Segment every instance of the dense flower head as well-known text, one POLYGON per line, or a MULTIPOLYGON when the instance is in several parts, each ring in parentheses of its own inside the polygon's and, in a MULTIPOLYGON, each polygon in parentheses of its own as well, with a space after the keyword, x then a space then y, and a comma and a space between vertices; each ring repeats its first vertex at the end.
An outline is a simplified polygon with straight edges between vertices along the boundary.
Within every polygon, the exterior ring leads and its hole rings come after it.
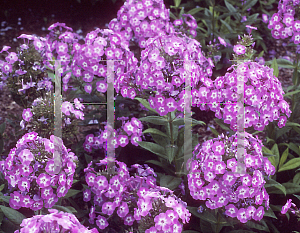
POLYGON ((108 29, 97 29, 89 33, 88 33, 85 39, 85 43, 81 45, 77 43, 73 51, 74 55, 70 68, 74 77, 84 85, 84 89, 87 93, 92 94, 96 91, 104 94, 107 90, 107 83, 112 81, 112 76, 114 71, 117 76, 123 75, 126 77, 134 70, 137 63, 137 60, 129 49, 129 45, 127 41, 123 40, 121 34, 108 29), (96 89, 92 91, 92 84, 96 85, 96 89), (114 60, 111 64, 109 60, 114 60))
POLYGON ((289 105, 283 98, 284 91, 282 89, 280 81, 273 74, 273 69, 255 62, 246 61, 234 69, 231 66, 232 72, 228 71, 225 75, 217 78, 213 83, 212 88, 200 87, 200 95, 208 96, 207 101, 208 102, 217 104, 208 104, 200 106, 203 110, 210 109, 216 113, 216 117, 224 119, 225 123, 230 124, 230 128, 233 130, 237 130, 237 122, 239 122, 240 114, 239 110, 242 106, 238 105, 239 94, 244 91, 245 114, 244 117, 244 129, 253 126, 255 130, 263 130, 266 125, 273 121, 278 121, 278 125, 281 129, 284 125, 291 112, 289 105), (244 85, 236 85, 239 83, 244 83, 244 85))
POLYGON ((85 141, 83 145, 84 146, 84 150, 88 152, 92 152, 92 149, 96 149, 107 148, 110 142, 115 149, 119 147, 125 147, 130 141, 132 145, 138 146, 138 141, 142 141, 142 133, 143 125, 141 121, 134 117, 133 116, 130 120, 126 120, 130 118, 129 117, 121 117, 121 119, 118 118, 117 120, 122 120, 122 124, 121 127, 114 131, 114 136, 110 141, 109 138, 111 135, 110 131, 106 125, 103 131, 100 129, 96 136, 93 134, 86 135, 85 141))
POLYGON ((202 82, 206 85, 211 85, 212 83, 210 77, 212 74, 213 63, 211 59, 206 59, 201 50, 201 46, 199 42, 180 33, 172 33, 174 34, 158 36, 147 40, 145 49, 142 52, 141 61, 139 67, 130 80, 120 77, 117 81, 118 86, 116 90, 121 92, 123 97, 128 97, 128 93, 132 91, 143 96, 144 92, 149 90, 155 92, 149 98, 150 106, 155 109, 161 116, 166 114, 175 110, 183 111, 184 107, 184 103, 182 97, 184 94, 185 79, 189 74, 187 70, 190 69, 192 89, 196 89, 202 82), (190 62, 190 66, 186 68, 185 61, 190 62))
POLYGON ((281 0, 278 5, 278 12, 273 14, 273 15, 269 21, 268 28, 273 30, 272 31, 272 36, 276 39, 285 39, 291 36, 292 41, 296 44, 300 44, 300 9, 299 11, 300 1, 286 0, 283 1, 281 0))
POLYGON ((275 168, 267 158, 263 157, 261 149, 263 145, 260 140, 245 132, 244 145, 244 155, 238 155, 237 133, 229 138, 223 134, 214 139, 209 140, 200 145, 196 146, 193 153, 194 157, 188 161, 187 167, 189 171, 188 178, 188 184, 191 192, 191 196, 196 200, 204 200, 207 208, 212 209, 221 208, 227 216, 233 217, 237 217, 240 222, 244 223, 252 219, 258 221, 262 219, 264 211, 263 204, 269 209, 269 196, 264 187, 265 181, 263 175, 271 176, 275 174, 275 168))
POLYGON ((49 209, 50 214, 44 215, 36 215, 30 218, 27 218, 23 220, 20 226, 23 227, 19 230, 16 230, 15 233, 25 233, 29 232, 36 233, 42 233, 46 231, 48 233, 61 233, 65 232, 76 233, 78 232, 83 233, 98 233, 98 229, 94 228, 90 230, 88 229, 79 222, 75 215, 71 214, 72 213, 59 212, 55 209, 49 209))
POLYGON ((181 233, 182 225, 189 221, 190 214, 186 207, 186 203, 182 202, 179 198, 175 196, 171 190, 156 185, 155 174, 152 168, 146 165, 133 164, 129 170, 125 163, 110 158, 111 163, 114 163, 114 171, 110 175, 107 171, 108 157, 98 163, 91 162, 85 170, 86 176, 85 176, 89 191, 84 191, 84 201, 93 200, 94 205, 91 209, 89 222, 93 224, 96 219, 96 225, 101 229, 105 229, 109 224, 109 219, 114 216, 123 220, 125 226, 133 226, 136 221, 141 229, 147 232, 154 228, 165 231, 170 230, 176 230, 181 233), (99 215, 97 217, 94 209, 98 210, 99 215), (152 221, 146 220, 151 218, 152 221))
POLYGON ((24 207, 34 210, 38 210, 43 207, 50 208, 55 204, 59 197, 65 196, 72 184, 77 161, 77 157, 65 147, 61 140, 51 134, 50 139, 40 137, 36 132, 31 132, 26 134, 17 142, 16 147, 11 150, 4 164, 4 172, 5 177, 8 181, 10 189, 17 189, 11 195, 9 203, 12 208, 17 209, 24 207), (55 166, 54 154, 58 153, 60 157, 60 170, 59 172, 55 166), (56 147, 57 139, 60 144, 56 147))
POLYGON ((146 40, 150 38, 154 37, 160 34, 164 34, 167 32, 173 32, 174 30, 173 25, 169 21, 169 10, 165 6, 163 0, 127 0, 117 13, 117 18, 114 18, 109 24, 109 29, 119 33, 126 41, 135 40, 139 45, 139 47, 144 48, 146 40))

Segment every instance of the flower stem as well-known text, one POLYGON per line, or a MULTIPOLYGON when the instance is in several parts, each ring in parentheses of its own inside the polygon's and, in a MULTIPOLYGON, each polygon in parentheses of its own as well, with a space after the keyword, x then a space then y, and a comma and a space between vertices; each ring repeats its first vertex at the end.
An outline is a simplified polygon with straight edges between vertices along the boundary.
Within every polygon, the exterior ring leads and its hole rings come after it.
POLYGON ((170 131, 171 141, 171 145, 174 145, 173 132, 172 121, 171 112, 168 113, 168 118, 170 131))

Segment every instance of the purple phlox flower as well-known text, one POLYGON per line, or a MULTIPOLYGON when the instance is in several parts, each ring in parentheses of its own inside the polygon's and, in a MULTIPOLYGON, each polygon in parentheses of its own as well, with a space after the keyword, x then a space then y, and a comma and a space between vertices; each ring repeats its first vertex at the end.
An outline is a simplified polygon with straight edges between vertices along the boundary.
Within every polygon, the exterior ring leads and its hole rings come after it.
POLYGON ((3 46, 3 48, 0 52, 1 53, 6 51, 10 49, 12 47, 8 46, 3 46))
POLYGON ((44 116, 43 116, 37 120, 45 123, 43 124, 47 124, 47 119, 49 118, 44 118, 44 116))
POLYGON ((287 212, 291 207, 293 203, 292 204, 292 199, 289 199, 283 207, 282 206, 281 214, 283 214, 287 213, 287 212))
POLYGON ((238 55, 240 55, 245 54, 246 48, 245 46, 241 45, 236 45, 233 47, 233 51, 238 55))

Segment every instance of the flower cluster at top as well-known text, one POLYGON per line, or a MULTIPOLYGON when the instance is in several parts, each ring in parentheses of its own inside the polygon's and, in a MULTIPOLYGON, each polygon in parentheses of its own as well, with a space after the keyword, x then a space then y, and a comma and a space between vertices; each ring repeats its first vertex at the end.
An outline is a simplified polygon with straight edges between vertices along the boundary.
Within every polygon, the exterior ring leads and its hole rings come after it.
POLYGON ((29 208, 33 210, 40 210, 43 206, 46 208, 51 208, 57 201, 59 197, 64 197, 72 185, 73 181, 73 177, 78 159, 75 154, 65 147, 62 142, 56 149, 54 140, 56 140, 55 136, 51 135, 50 140, 45 138, 39 137, 36 132, 31 132, 26 134, 17 142, 16 147, 11 150, 4 163, 3 173, 11 189, 17 189, 11 195, 9 202, 10 206, 15 209, 18 209, 22 207, 29 208), (56 171, 54 160, 54 153, 55 149, 61 158, 60 171, 56 171))
MULTIPOLYGON (((121 117, 122 122, 122 126, 116 130, 114 128, 114 137, 112 141, 111 142, 114 148, 118 148, 119 146, 124 147, 129 143, 129 138, 133 145, 138 146, 137 140, 138 141, 142 141, 142 137, 141 139, 142 133, 143 125, 141 121, 134 117, 132 117, 130 121, 124 121, 129 118, 127 117, 121 117)), ((85 141, 83 145, 84 149, 88 152, 92 152, 92 148, 97 149, 103 148, 103 144, 108 143, 110 143, 106 141, 110 134, 110 132, 107 128, 107 126, 106 125, 104 131, 100 130, 97 136, 92 135, 94 134, 88 134, 85 139, 85 141)))
MULTIPOLYGON (((72 63, 70 67, 74 76, 84 83, 84 91, 91 94, 93 89, 93 83, 96 82, 96 90, 101 93, 105 93, 107 90, 107 84, 110 80, 110 74, 106 75, 109 71, 113 72, 113 68, 117 76, 129 73, 134 70, 137 63, 137 60, 129 49, 127 41, 123 40, 120 34, 108 29, 101 30, 100 28, 88 33, 85 39, 85 44, 81 45, 77 43, 73 44, 74 51, 74 55, 72 63), (116 60, 111 66, 108 61, 106 65, 101 63, 108 60, 116 60)), ((69 80, 70 75, 67 79, 63 81, 66 87, 69 80)))
POLYGON ((142 49, 146 46, 146 40, 155 36, 164 34, 167 32, 174 32, 174 27, 169 21, 169 10, 165 6, 163 0, 127 0, 117 13, 117 18, 114 18, 109 24, 109 28, 115 32, 117 32, 124 38, 129 42, 133 37, 142 49))
POLYGON ((233 131, 237 129, 237 123, 236 119, 241 117, 238 110, 243 106, 236 104, 240 98, 239 94, 244 92, 245 114, 244 129, 253 126, 255 130, 261 131, 270 122, 278 120, 278 125, 281 129, 284 126, 287 119, 290 115, 291 111, 288 104, 283 98, 284 91, 282 89, 280 81, 273 74, 273 69, 255 62, 246 61, 231 72, 227 72, 224 76, 217 77, 214 81, 210 88, 206 87, 201 87, 198 94, 192 92, 194 104, 205 100, 211 104, 199 104, 202 111, 210 109, 216 113, 216 117, 224 119, 225 123, 230 124, 230 127, 233 131), (242 85, 237 85, 239 81, 242 85))
POLYGON ((186 204, 174 195, 171 190, 156 185, 154 176, 157 176, 152 169, 145 164, 145 168, 139 164, 132 165, 132 168, 128 170, 126 164, 113 159, 110 162, 115 164, 113 173, 107 173, 108 157, 98 163, 96 168, 92 168, 92 161, 85 170, 86 175, 85 177, 89 188, 84 190, 84 201, 89 201, 93 199, 94 206, 91 207, 90 215, 90 223, 94 225, 95 217, 97 226, 101 229, 105 229, 114 218, 111 216, 117 216, 123 221, 126 226, 138 227, 139 231, 147 233, 156 232, 182 232, 182 224, 189 222, 190 214, 186 208, 186 204), (129 170, 136 173, 134 176, 130 176, 129 170), (98 217, 95 213, 99 213, 98 217))
POLYGON ((272 32, 272 36, 276 39, 284 39, 290 37, 288 36, 292 36, 292 41, 296 44, 300 44, 300 16, 299 18, 300 12, 300 2, 297 0, 281 0, 278 5, 278 12, 274 14, 273 15, 270 20, 268 26, 269 29, 273 29, 272 32))
MULTIPOLYGON (((32 43, 24 43, 17 49, 17 53, 13 52, 7 52, 11 48, 8 46, 4 46, 0 53, 6 52, 9 54, 5 57, 5 61, 0 60, 0 79, 4 80, 4 85, 7 85, 15 93, 26 95, 30 94, 30 101, 40 93, 43 92, 47 92, 53 89, 52 83, 45 73, 46 69, 43 65, 43 60, 45 57, 37 51, 32 43)), ((32 39, 38 39, 34 36, 31 36, 32 39)))
POLYGON ((206 207, 213 209, 219 208, 225 211, 225 215, 232 217, 236 217, 240 222, 245 223, 252 218, 258 222, 263 218, 264 212, 263 201, 265 201, 265 206, 269 209, 269 196, 264 187, 265 181, 263 175, 274 175, 275 168, 266 157, 263 157, 261 149, 263 145, 260 140, 245 132, 244 145, 244 158, 242 163, 237 152, 238 145, 236 141, 237 133, 229 138, 222 134, 217 138, 204 142, 200 148, 200 144, 196 147, 193 153, 194 157, 188 162, 187 167, 189 171, 188 178, 188 183, 191 195, 196 200, 205 200, 206 207), (245 174, 237 172, 239 165, 245 166, 245 174))
POLYGON ((20 226, 23 227, 19 230, 17 230, 13 233, 45 233, 43 232, 52 233, 98 233, 96 228, 89 230, 79 222, 77 218, 71 213, 59 212, 55 209, 49 209, 50 214, 44 215, 36 215, 30 218, 27 218, 23 220, 20 226))
POLYGON ((184 107, 184 100, 182 97, 184 94, 185 79, 189 75, 183 67, 186 62, 190 62, 192 88, 198 88, 202 81, 207 86, 212 85, 212 80, 209 78, 212 74, 213 63, 211 59, 206 59, 202 52, 200 43, 194 39, 192 39, 181 33, 172 33, 174 34, 158 36, 147 40, 146 47, 142 52, 140 65, 135 73, 135 77, 127 78, 123 75, 119 76, 115 87, 117 92, 121 92, 123 97, 129 97, 131 91, 138 93, 143 93, 147 90, 155 93, 155 96, 150 96, 149 101, 151 107, 157 110, 158 113, 162 116, 177 109, 179 111, 183 111, 184 107))

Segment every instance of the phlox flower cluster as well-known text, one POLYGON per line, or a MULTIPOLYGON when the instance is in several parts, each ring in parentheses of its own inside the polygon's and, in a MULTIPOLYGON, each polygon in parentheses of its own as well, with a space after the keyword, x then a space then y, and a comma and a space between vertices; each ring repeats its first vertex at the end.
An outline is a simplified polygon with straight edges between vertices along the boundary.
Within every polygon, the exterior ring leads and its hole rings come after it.
MULTIPOLYGON (((34 100, 32 104, 31 108, 24 109, 22 115, 23 119, 20 123, 21 127, 29 132, 33 131, 38 132, 40 136, 48 138, 53 134, 54 122, 54 111, 53 113, 54 105, 54 96, 49 93, 46 93, 44 98, 40 97, 34 100)), ((61 106, 62 116, 62 128, 63 138, 67 138, 65 139, 68 140, 73 137, 74 133, 76 136, 77 128, 77 119, 84 120, 84 113, 81 111, 85 108, 76 97, 74 100, 74 105, 67 101, 64 101, 61 106)))
POLYGON ((140 65, 135 74, 130 80, 126 79, 121 75, 117 80, 117 84, 116 91, 121 93, 123 97, 128 97, 129 93, 133 90, 137 93, 142 93, 147 90, 153 92, 154 96, 150 96, 148 100, 152 108, 156 109, 158 113, 162 116, 177 109, 179 111, 183 111, 184 107, 184 99, 182 98, 184 94, 185 78, 190 74, 193 92, 197 90, 198 86, 202 83, 207 86, 212 86, 212 81, 210 77, 212 74, 212 69, 214 65, 211 59, 206 59, 202 52, 200 43, 195 40, 190 38, 183 34, 179 33, 174 33, 169 35, 163 35, 148 39, 145 48, 142 52, 140 65), (190 61, 190 73, 184 67, 185 60, 190 61))
POLYGON ((259 221, 263 218, 264 212, 263 202, 266 207, 269 208, 269 196, 264 187, 265 181, 263 175, 274 175, 275 168, 266 157, 263 157, 261 149, 263 145, 260 140, 245 132, 244 147, 244 155, 237 155, 237 149, 236 134, 229 138, 223 134, 214 139, 209 140, 203 143, 200 148, 200 144, 196 147, 193 153, 194 157, 189 160, 187 166, 189 171, 188 178, 188 184, 191 195, 195 200, 204 200, 207 208, 212 209, 220 208, 228 216, 233 218, 237 217, 240 222, 245 223, 252 219, 259 221), (245 167, 245 174, 237 172, 238 163, 242 163, 245 167), (243 156, 243 161, 241 162, 239 156, 243 156))
POLYGON ((115 18, 110 22, 108 27, 115 32, 118 32, 121 36, 123 38, 129 42, 132 39, 136 40, 140 48, 145 48, 147 39, 152 38, 160 34, 164 34, 167 32, 174 32, 174 27, 169 21, 169 10, 165 6, 163 0, 127 0, 117 13, 117 18, 115 18))
MULTIPOLYGON (((223 118, 225 123, 230 124, 230 128, 233 130, 237 130, 237 125, 242 119, 239 113, 239 109, 244 106, 237 103, 240 98, 240 94, 244 92, 245 114, 244 117, 244 129, 253 126, 255 130, 261 131, 270 122, 278 120, 278 125, 281 129, 284 126, 287 119, 290 115, 291 111, 287 102, 283 98, 284 91, 282 89, 280 81, 273 74, 273 70, 266 66, 260 64, 256 62, 246 61, 235 69, 231 66, 232 72, 228 72, 223 76, 217 77, 213 82, 212 87, 201 87, 199 91, 199 96, 206 96, 206 99, 209 104, 198 104, 202 110, 209 110, 214 111, 219 119, 223 118), (237 85, 238 81, 244 83, 244 85, 237 85)), ((193 103, 199 101, 199 97, 193 100, 193 103)))
POLYGON ((92 161, 85 170, 86 175, 85 177, 89 188, 83 191, 85 201, 89 201, 93 199, 94 206, 91 207, 89 223, 94 224, 96 218, 96 225, 101 229, 108 227, 110 221, 116 216, 123 221, 125 226, 137 227, 139 231, 148 233, 153 232, 182 232, 182 225, 188 222, 190 217, 190 213, 186 208, 186 204, 174 195, 171 190, 156 185, 155 174, 152 168, 146 165, 142 166, 137 164, 133 165, 129 170, 125 163, 114 160, 115 165, 115 169, 114 173, 109 175, 106 171, 108 157, 96 164, 97 168, 92 168, 92 161), (129 172, 134 173, 132 177, 129 172))
POLYGON ((194 38, 197 36, 196 27, 197 29, 197 22, 193 16, 189 14, 182 14, 182 18, 178 19, 177 19, 174 21, 173 22, 174 28, 176 32, 180 32, 185 33, 189 32, 194 38))
POLYGON ((59 72, 64 76, 62 78, 63 82, 63 91, 67 91, 70 86, 67 85, 71 75, 70 71, 71 63, 73 59, 75 51, 75 47, 78 43, 81 37, 76 33, 74 33, 72 28, 66 26, 65 23, 58 23, 60 22, 53 24, 48 28, 49 32, 46 36, 41 50, 45 51, 46 58, 43 63, 54 70, 56 65, 52 62, 53 59, 60 60, 61 67, 59 72))
POLYGON ((272 36, 276 39, 285 39, 291 36, 292 36, 292 41, 296 44, 300 44, 300 9, 299 11, 300 2, 296 0, 280 0, 278 6, 278 12, 274 14, 273 15, 270 20, 268 26, 269 29, 272 29, 272 36))
POLYGON ((29 208, 33 210, 39 210, 43 207, 50 208, 56 203, 59 197, 64 197, 72 185, 73 181, 73 177, 78 159, 73 152, 68 149, 62 144, 61 148, 55 148, 60 150, 61 164, 61 168, 59 173, 55 174, 55 167, 53 153, 54 155, 55 146, 54 144, 55 136, 51 135, 50 139, 40 137, 36 132, 31 132, 25 134, 17 143, 15 148, 11 149, 9 154, 4 163, 3 173, 9 184, 10 189, 17 190, 10 194, 11 197, 9 201, 10 206, 15 209, 18 209, 22 207, 29 208))
MULTIPOLYGON (((137 140, 138 141, 142 141, 142 137, 141 139, 142 133, 143 125, 141 121, 134 117, 132 117, 130 121, 126 121, 127 118, 123 117, 121 118, 122 122, 122 126, 116 130, 114 128, 114 138, 111 142, 114 147, 114 148, 118 148, 119 146, 124 147, 129 143, 129 140, 133 145, 138 146, 137 140)), ((112 131, 109 130, 107 126, 104 127, 106 128, 102 131, 100 128, 98 135, 94 136, 94 134, 88 134, 85 139, 85 141, 83 145, 85 151, 90 152, 92 152, 92 148, 97 149, 103 148, 104 144, 109 143, 109 141, 107 142, 108 137, 111 135, 112 131)))
POLYGON ((27 218, 23 220, 20 226, 23 227, 19 230, 17 230, 13 233, 45 233, 43 232, 52 233, 98 233, 96 228, 89 230, 79 222, 77 218, 72 213, 59 212, 55 209, 49 209, 50 214, 44 215, 36 215, 30 218, 27 218))
MULTIPOLYGON (((74 55, 72 63, 70 67, 73 75, 83 83, 85 92, 91 94, 93 88, 93 84, 95 83, 97 92, 105 93, 108 87, 107 82, 110 82, 111 77, 108 77, 109 73, 108 73, 113 67, 110 67, 102 61, 114 60, 114 69, 117 76, 124 74, 127 78, 127 74, 134 70, 137 64, 137 60, 129 49, 127 41, 123 39, 121 34, 108 29, 101 30, 100 28, 88 33, 85 39, 85 44, 81 45, 77 43, 74 44, 74 55)), ((62 81, 67 84, 71 74, 62 81)), ((135 94, 133 92, 131 98, 134 98, 135 94)))
MULTIPOLYGON (((12 92, 12 90, 16 93, 28 95, 30 90, 34 97, 42 91, 47 92, 53 89, 52 83, 45 73, 46 69, 43 65, 43 59, 45 59, 45 54, 40 52, 35 48, 33 44, 35 40, 39 40, 37 36, 26 36, 23 34, 18 38, 24 38, 24 44, 17 48, 17 53, 13 52, 7 52, 12 47, 4 46, 0 53, 6 52, 7 56, 5 57, 5 61, 0 60, 0 80, 3 80, 4 84, 2 85, 7 85, 12 92), (25 38, 28 38, 28 43, 25 43, 25 38), (33 43, 29 42, 33 40, 33 43)), ((30 99, 33 97, 31 95, 30 99)))

